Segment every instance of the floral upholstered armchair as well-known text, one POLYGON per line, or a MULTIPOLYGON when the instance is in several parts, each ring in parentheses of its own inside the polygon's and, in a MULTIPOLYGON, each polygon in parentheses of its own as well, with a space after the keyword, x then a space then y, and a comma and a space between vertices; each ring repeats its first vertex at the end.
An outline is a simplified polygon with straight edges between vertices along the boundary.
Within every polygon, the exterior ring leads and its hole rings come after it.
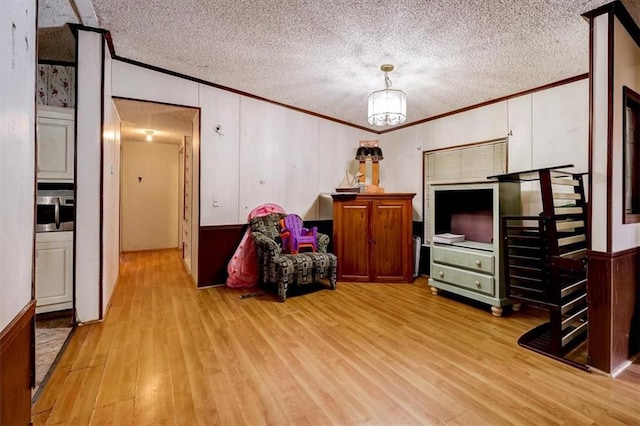
POLYGON ((306 285, 315 283, 324 278, 328 279, 331 289, 336 289, 337 259, 335 255, 326 251, 330 238, 325 234, 317 233, 317 252, 300 252, 296 254, 289 254, 283 253, 280 236, 280 221, 287 215, 280 213, 272 213, 265 216, 255 217, 250 220, 251 235, 255 243, 258 255, 258 264, 260 272, 260 278, 263 284, 276 284, 280 301, 284 302, 290 285, 306 285))

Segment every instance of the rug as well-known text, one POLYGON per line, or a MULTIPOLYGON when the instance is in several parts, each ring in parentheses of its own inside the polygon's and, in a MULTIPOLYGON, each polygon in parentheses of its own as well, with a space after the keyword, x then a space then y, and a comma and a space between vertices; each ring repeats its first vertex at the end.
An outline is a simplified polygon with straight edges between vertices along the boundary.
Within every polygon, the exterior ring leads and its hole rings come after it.
POLYGON ((36 341, 36 385, 33 391, 34 396, 45 379, 71 331, 72 327, 42 327, 37 322, 35 339, 36 341))

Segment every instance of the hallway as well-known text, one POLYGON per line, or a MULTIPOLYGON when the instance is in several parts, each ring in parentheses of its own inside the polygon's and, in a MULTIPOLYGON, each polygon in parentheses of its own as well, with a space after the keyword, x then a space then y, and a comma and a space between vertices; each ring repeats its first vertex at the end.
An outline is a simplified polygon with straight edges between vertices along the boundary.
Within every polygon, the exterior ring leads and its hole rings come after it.
POLYGON ((197 291, 184 271, 178 250, 164 250, 122 254, 120 279, 105 322, 78 327, 52 377, 33 408, 33 424, 172 424, 181 425, 204 424, 475 424, 632 424, 640 421, 640 382, 638 374, 626 374, 615 380, 575 369, 517 346, 515 342, 521 334, 542 319, 532 308, 497 319, 484 310, 441 296, 432 296, 423 277, 413 285, 339 283, 336 291, 324 290, 289 298, 281 304, 273 294, 243 299, 237 297, 257 289, 211 288, 197 291))

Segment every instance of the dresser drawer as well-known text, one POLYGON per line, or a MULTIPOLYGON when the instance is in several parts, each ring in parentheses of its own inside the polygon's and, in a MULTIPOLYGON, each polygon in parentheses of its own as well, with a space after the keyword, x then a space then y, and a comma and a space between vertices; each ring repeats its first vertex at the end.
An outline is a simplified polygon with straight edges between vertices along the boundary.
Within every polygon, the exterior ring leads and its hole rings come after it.
POLYGON ((473 290, 482 293, 490 295, 494 295, 494 277, 459 269, 436 263, 432 263, 432 274, 431 278, 440 281, 448 283, 456 286, 473 290))
POLYGON ((494 256, 489 253, 485 253, 478 251, 473 251, 466 249, 461 249, 437 246, 432 246, 432 256, 433 262, 451 265, 458 267, 469 269, 469 270, 482 272, 490 274, 494 274, 494 256))

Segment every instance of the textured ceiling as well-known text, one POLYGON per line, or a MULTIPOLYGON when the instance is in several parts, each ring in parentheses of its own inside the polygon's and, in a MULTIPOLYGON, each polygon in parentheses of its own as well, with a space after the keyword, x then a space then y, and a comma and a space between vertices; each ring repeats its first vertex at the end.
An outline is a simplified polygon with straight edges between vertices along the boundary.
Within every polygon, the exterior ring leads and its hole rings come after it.
POLYGON ((78 24, 80 21, 75 9, 74 3, 69 0, 43 0, 38 2, 38 60, 45 60, 71 62, 75 62, 75 39, 66 23, 78 24))
POLYGON ((146 135, 145 130, 153 130, 153 143, 166 143, 181 144, 184 135, 192 135, 192 121, 198 109, 147 102, 119 99, 115 99, 114 102, 121 120, 121 136, 124 142, 137 141, 145 141, 146 135))
MULTIPOLYGON (((110 31, 117 55, 166 69, 357 125, 379 130, 367 123, 366 97, 369 92, 383 88, 383 74, 378 70, 382 63, 393 63, 396 68, 390 75, 394 88, 406 91, 408 123, 582 74, 588 71, 588 24, 580 15, 609 2, 605 0, 401 0, 391 1, 295 0, 283 1, 237 0, 233 1, 171 0, 92 0, 99 26, 110 31)), ((640 22, 640 0, 623 0, 636 22, 640 22)), ((63 0, 41 0, 41 3, 57 3, 63 0)))
POLYGON ((61 27, 68 23, 80 23, 75 7, 75 3, 71 0, 42 0, 38 2, 38 28, 44 28, 61 27))

